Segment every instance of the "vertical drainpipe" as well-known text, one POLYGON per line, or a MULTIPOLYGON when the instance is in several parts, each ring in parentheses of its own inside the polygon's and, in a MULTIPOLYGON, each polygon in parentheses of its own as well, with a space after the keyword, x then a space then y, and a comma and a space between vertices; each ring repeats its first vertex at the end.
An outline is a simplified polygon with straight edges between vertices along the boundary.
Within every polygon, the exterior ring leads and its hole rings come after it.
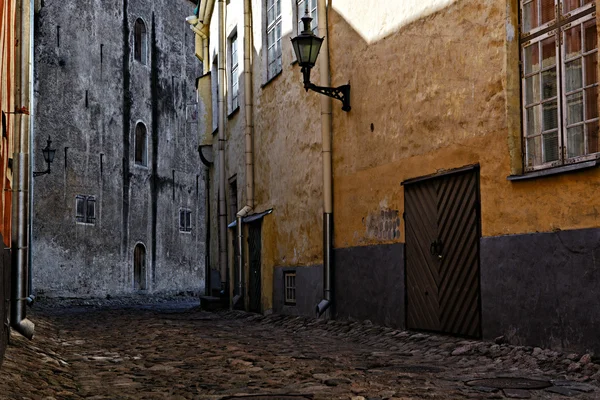
POLYGON ((17 1, 16 19, 17 43, 15 62, 15 101, 16 105, 14 140, 14 153, 13 158, 15 162, 13 180, 11 249, 12 253, 12 294, 10 314, 10 321, 13 329, 27 338, 32 340, 35 327, 33 323, 26 318, 26 304, 28 281, 28 202, 30 180, 29 175, 29 140, 31 89, 30 47, 32 38, 30 36, 30 21, 31 5, 29 0, 17 1))
POLYGON ((244 0, 244 97, 245 101, 244 105, 245 119, 245 164, 246 198, 246 205, 236 214, 237 224, 238 271, 237 282, 238 294, 234 297, 232 305, 235 305, 243 295, 243 268, 244 264, 243 249, 243 239, 242 218, 251 213, 254 207, 254 171, 253 148, 253 107, 252 84, 252 25, 251 0, 244 0))
POLYGON ((227 272, 227 216, 225 194, 225 149, 226 93, 225 58, 225 37, 226 33, 225 18, 225 0, 218 0, 219 25, 218 63, 218 105, 219 109, 218 138, 218 165, 219 179, 218 204, 219 226, 219 262, 221 282, 222 289, 224 294, 227 272))
POLYGON ((29 165, 28 174, 30 181, 28 216, 28 240, 29 244, 28 249, 28 278, 27 303, 32 305, 35 299, 33 292, 33 274, 32 261, 33 263, 32 251, 33 211, 33 192, 34 188, 33 171, 33 167, 35 158, 32 150, 35 126, 33 117, 35 114, 34 89, 33 73, 34 69, 34 20, 35 0, 30 0, 30 27, 29 32, 31 43, 29 47, 30 67, 29 75, 30 79, 30 111, 31 118, 30 119, 29 144, 30 161, 29 165))
MULTIPOLYGON (((331 146, 332 116, 332 99, 327 96, 321 96, 321 121, 322 143, 323 181, 323 205, 324 209, 323 220, 323 298, 316 307, 317 317, 322 315, 332 304, 332 256, 333 234, 333 206, 332 183, 332 150, 331 146)), ((320 85, 330 87, 331 85, 329 59, 328 32, 328 24, 326 0, 318 0, 318 10, 319 20, 324 22, 319 24, 319 28, 325 31, 324 40, 322 46, 321 55, 319 59, 320 79, 320 85)))

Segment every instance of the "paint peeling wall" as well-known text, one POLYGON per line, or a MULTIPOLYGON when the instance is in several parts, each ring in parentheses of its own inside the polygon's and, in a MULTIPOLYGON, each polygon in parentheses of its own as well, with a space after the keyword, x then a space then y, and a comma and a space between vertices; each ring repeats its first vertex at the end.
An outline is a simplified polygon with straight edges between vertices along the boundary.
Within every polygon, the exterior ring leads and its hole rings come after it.
POLYGON ((8 247, 11 242, 11 199, 12 169, 8 169, 8 161, 12 156, 12 141, 14 134, 13 114, 16 108, 14 101, 14 72, 15 46, 15 24, 16 2, 12 0, 0 0, 0 106, 2 122, 0 137, 0 188, 2 192, 0 199, 0 232, 3 238, 3 243, 8 247))
MULTIPOLYGON (((97 296, 134 292, 134 247, 141 243, 146 249, 146 292, 204 291, 205 222, 204 173, 197 152, 197 122, 186 121, 188 107, 196 103, 194 80, 202 71, 194 55, 194 35, 183 21, 194 5, 189 1, 166 1, 113 0, 99 4, 95 1, 66 1, 46 0, 36 19, 36 136, 33 149, 42 149, 49 134, 57 151, 51 174, 36 178, 34 195, 33 256, 34 291, 51 296, 97 296), (79 194, 96 196, 96 220, 94 225, 75 223, 75 196, 79 194), (138 17, 144 21, 147 34, 147 57, 144 64, 134 59, 134 23, 138 17), (135 135, 137 123, 143 123, 147 130, 147 166, 135 163, 135 135), (191 232, 179 232, 179 211, 182 207, 191 211, 191 232)), ((35 170, 43 170, 45 166, 36 150, 34 164, 35 170)))
MULTIPOLYGON (((0 187, 2 191, 0 197, 0 235, 5 249, 0 256, 0 307, 0 321, 7 321, 9 306, 11 279, 10 249, 6 249, 11 244, 11 192, 12 172, 8 167, 8 161, 14 136, 13 113, 15 109, 14 98, 15 87, 14 83, 15 35, 15 23, 16 1, 12 0, 0 0, 0 108, 1 112, 0 151, 0 187)), ((0 367, 2 364, 6 348, 8 344, 10 333, 7 324, 3 324, 0 328, 0 367)))
POLYGON ((520 172, 520 115, 518 65, 518 43, 515 37, 516 1, 496 0, 483 2, 471 0, 421 2, 424 6, 413 9, 401 2, 391 7, 401 7, 405 12, 390 13, 402 16, 379 19, 377 11, 364 10, 366 3, 355 0, 333 0, 329 9, 333 84, 337 85, 350 81, 352 86, 352 112, 346 113, 334 106, 334 183, 335 248, 405 241, 403 220, 399 237, 373 234, 373 221, 388 210, 403 212, 403 191, 401 181, 475 163, 481 164, 482 234, 488 236, 596 227, 600 224, 599 206, 592 194, 598 189, 600 172, 596 169, 521 182, 508 182, 506 176, 520 172), (376 32, 370 26, 381 26, 376 32))

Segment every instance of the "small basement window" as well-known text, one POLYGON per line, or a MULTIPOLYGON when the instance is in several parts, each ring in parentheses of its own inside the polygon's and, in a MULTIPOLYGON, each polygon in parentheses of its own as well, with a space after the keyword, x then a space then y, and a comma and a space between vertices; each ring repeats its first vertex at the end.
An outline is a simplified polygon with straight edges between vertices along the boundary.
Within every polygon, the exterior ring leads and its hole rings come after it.
POLYGON ((296 272, 294 271, 284 272, 284 283, 285 305, 296 305, 296 272))
POLYGON ((95 214, 95 196, 77 195, 76 198, 76 222, 84 224, 95 224, 96 215, 95 214))
POLYGON ((182 232, 191 232, 191 210, 181 208, 179 214, 179 231, 182 232))

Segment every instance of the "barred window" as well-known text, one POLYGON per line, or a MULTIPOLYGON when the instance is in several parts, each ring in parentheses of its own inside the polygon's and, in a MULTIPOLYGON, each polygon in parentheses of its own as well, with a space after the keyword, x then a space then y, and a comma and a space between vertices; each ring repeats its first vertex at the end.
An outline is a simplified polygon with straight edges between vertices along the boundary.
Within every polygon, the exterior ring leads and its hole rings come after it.
POLYGON ((179 228, 180 232, 191 232, 191 210, 181 208, 179 214, 179 228))
POLYGON ((521 27, 522 89, 524 148, 525 167, 528 171, 579 162, 598 157, 600 153, 598 127, 598 54, 595 3, 591 0, 555 0, 530 0, 521 0, 521 27))
POLYGON ((284 301, 286 305, 296 305, 296 272, 294 271, 284 272, 284 289, 285 299, 284 301))
POLYGON ((267 5, 266 9, 267 13, 266 35, 267 39, 267 80, 269 80, 278 74, 282 69, 282 58, 281 39, 282 35, 281 4, 281 0, 266 0, 267 5))
POLYGON ((75 200, 76 218, 76 223, 91 224, 95 224, 96 217, 95 208, 95 202, 96 204, 95 196, 77 195, 75 200))

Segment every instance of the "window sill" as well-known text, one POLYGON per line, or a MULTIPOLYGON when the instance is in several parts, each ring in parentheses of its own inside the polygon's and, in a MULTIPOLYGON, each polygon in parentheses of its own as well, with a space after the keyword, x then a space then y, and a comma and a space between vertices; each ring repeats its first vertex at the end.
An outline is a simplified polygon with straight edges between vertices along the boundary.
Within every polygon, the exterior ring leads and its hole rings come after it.
POLYGON ((507 177, 507 180, 512 181, 517 181, 534 179, 549 176, 571 172, 592 168, 596 167, 600 165, 600 160, 592 160, 589 161, 573 164, 542 170, 529 172, 521 175, 511 175, 507 177))
POLYGON ((240 110, 240 106, 238 105, 235 109, 230 112, 227 117, 228 119, 232 119, 239 111, 240 110))
POLYGON ((261 85, 261 89, 263 89, 268 86, 272 82, 282 74, 282 70, 281 70, 277 73, 263 84, 261 85))

